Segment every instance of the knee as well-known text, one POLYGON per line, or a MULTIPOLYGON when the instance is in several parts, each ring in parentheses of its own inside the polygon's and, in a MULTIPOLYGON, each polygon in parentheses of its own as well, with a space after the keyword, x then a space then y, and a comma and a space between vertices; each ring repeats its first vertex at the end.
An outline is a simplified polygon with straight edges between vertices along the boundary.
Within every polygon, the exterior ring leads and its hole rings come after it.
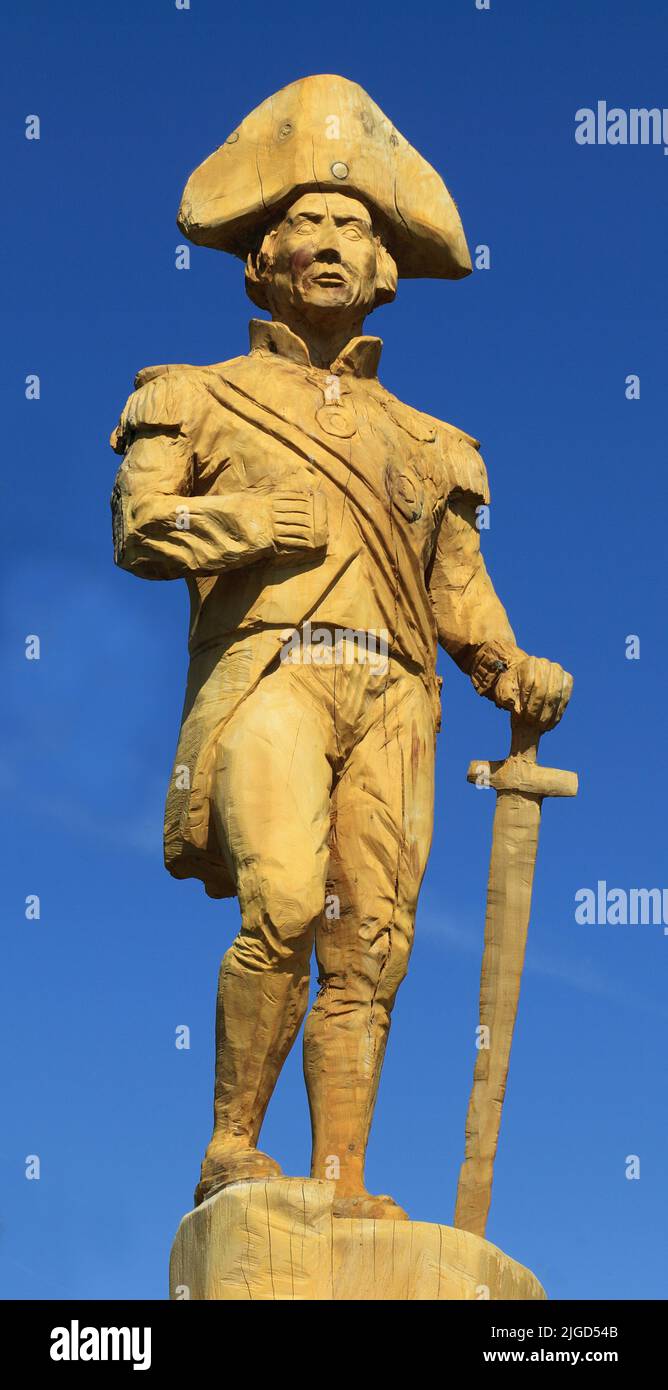
POLYGON ((327 946, 323 950, 321 937, 318 958, 321 962, 321 1002, 326 1002, 328 1008, 343 1014, 362 1005, 391 1014, 396 994, 408 971, 413 939, 413 920, 411 914, 404 914, 399 910, 392 913, 382 913, 375 917, 367 916, 364 926, 345 942, 337 943, 336 929, 327 933, 327 946))
POLYGON ((258 890, 254 897, 254 907, 273 927, 283 940, 297 942, 308 930, 312 931, 316 920, 324 910, 325 892, 324 885, 316 874, 306 877, 297 872, 289 873, 282 869, 265 875, 258 885, 258 890))
POLYGON ((394 920, 379 933, 375 945, 369 957, 369 969, 370 981, 373 985, 373 996, 375 1003, 383 1006, 389 1014, 392 1010, 396 993, 407 974, 412 946, 412 931, 407 931, 400 921, 394 920))
POLYGON ((240 886, 239 896, 242 913, 242 936, 266 957, 268 963, 290 960, 304 956, 310 957, 314 939, 315 925, 324 908, 325 888, 317 875, 305 879, 297 874, 289 875, 283 870, 256 877, 240 886))

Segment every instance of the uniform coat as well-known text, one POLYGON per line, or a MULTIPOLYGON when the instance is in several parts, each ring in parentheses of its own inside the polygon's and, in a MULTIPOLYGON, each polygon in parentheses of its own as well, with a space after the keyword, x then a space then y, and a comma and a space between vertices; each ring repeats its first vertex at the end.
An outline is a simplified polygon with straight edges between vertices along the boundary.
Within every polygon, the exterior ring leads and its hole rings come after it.
POLYGON ((190 663, 179 741, 165 809, 165 862, 175 877, 199 876, 211 897, 232 896, 236 888, 217 839, 210 810, 210 788, 216 743, 228 719, 278 661, 287 633, 307 623, 388 635, 391 654, 424 683, 435 706, 440 698, 434 663, 439 639, 481 693, 492 695, 498 670, 522 656, 481 559, 474 509, 489 502, 487 477, 476 441, 462 431, 399 402, 376 379, 382 341, 369 335, 353 338, 328 371, 312 366, 305 343, 282 323, 253 320, 250 354, 212 366, 167 365, 142 370, 110 442, 124 456, 112 494, 115 562, 141 578, 186 578, 191 598, 190 663), (327 522, 326 542, 306 553, 283 552, 272 521, 274 498, 290 490, 312 494, 314 508, 327 522))

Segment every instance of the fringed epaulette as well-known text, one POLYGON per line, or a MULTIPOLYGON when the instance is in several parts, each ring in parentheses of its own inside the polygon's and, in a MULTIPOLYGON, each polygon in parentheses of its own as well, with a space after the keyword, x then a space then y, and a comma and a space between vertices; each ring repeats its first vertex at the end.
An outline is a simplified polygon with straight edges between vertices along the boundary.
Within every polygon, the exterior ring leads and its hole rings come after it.
POLYGON ((490 496, 487 472, 484 462, 479 452, 480 442, 455 426, 441 422, 441 439, 449 477, 450 493, 462 492, 469 494, 483 504, 489 504, 490 496))
POLYGON ((128 399, 110 439, 111 446, 119 455, 126 452, 135 433, 143 428, 162 429, 168 431, 177 431, 181 429, 189 413, 193 386, 192 374, 202 369, 179 364, 171 365, 144 367, 135 378, 135 389, 128 399))

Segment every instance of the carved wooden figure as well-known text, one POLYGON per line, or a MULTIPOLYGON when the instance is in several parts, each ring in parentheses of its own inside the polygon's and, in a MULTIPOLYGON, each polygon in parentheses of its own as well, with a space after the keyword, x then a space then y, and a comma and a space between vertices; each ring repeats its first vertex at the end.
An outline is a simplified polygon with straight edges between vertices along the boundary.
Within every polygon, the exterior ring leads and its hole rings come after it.
MULTIPOLYGON (((462 430, 400 402, 377 379, 382 340, 364 332, 366 315, 395 296, 398 276, 460 279, 472 269, 461 220, 444 183, 358 85, 337 76, 316 76, 291 84, 252 112, 188 180, 177 221, 190 240, 243 258, 248 295, 270 317, 251 320, 249 353, 210 366, 166 365, 140 370, 111 442, 123 457, 112 496, 116 563, 145 579, 185 578, 191 596, 190 664, 181 731, 166 808, 164 858, 175 877, 198 876, 211 896, 239 898, 241 930, 222 961, 217 1004, 214 1127, 196 1193, 211 1242, 213 1200, 235 1184, 272 1186, 276 1206, 283 1198, 279 1164, 257 1146, 265 1110, 306 1011, 312 952, 318 957, 319 993, 304 1026, 304 1063, 313 1134, 311 1178, 321 1185, 315 1205, 331 1236, 331 1219, 408 1220, 392 1197, 366 1191, 365 1154, 395 997, 409 963, 417 899, 430 847, 441 689, 434 669, 439 642, 475 687, 536 737, 561 719, 573 684, 561 667, 521 649, 482 560, 476 510, 490 501, 478 442, 462 430)), ((246 1297, 242 1280, 227 1276, 198 1282, 202 1297, 246 1297)))

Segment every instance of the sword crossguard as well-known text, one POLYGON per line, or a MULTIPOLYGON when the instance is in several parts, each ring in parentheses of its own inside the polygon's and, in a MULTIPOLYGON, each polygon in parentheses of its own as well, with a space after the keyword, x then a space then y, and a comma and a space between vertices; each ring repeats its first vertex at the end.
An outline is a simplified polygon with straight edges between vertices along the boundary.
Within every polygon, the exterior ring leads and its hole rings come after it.
POLYGON ((541 796, 574 797, 578 790, 578 776, 573 772, 545 767, 537 763, 537 752, 541 735, 536 726, 525 722, 513 713, 511 717, 511 747, 509 756, 503 760, 470 762, 467 774, 467 781, 479 786, 490 786, 498 792, 516 792, 526 795, 541 796))

